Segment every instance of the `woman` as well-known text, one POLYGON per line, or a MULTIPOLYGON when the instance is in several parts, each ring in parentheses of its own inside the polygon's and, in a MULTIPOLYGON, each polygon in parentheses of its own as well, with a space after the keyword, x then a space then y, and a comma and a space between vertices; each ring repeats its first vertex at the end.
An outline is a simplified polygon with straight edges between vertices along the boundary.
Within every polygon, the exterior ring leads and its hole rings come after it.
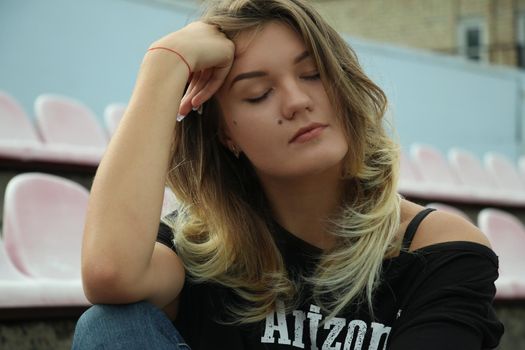
POLYGON ((482 349, 496 347, 503 330, 492 309, 498 261, 483 233, 458 217, 428 210, 400 198, 396 191, 398 150, 387 134, 382 123, 387 101, 382 91, 364 75, 355 56, 342 39, 304 0, 232 0, 212 2, 202 19, 155 42, 145 56, 128 109, 97 172, 92 189, 85 231, 82 261, 85 293, 93 304, 127 304, 122 306, 95 306, 79 319, 73 348, 132 348, 255 349, 307 348, 316 349, 482 349), (167 223, 157 224, 166 180, 181 203, 181 209, 167 223))

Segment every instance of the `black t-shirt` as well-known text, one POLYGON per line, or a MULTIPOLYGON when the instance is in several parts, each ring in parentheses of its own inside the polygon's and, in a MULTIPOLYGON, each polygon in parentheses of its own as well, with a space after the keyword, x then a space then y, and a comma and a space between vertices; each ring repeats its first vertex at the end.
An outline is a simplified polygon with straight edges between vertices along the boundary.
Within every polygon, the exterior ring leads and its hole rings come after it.
MULTIPOLYGON (((375 319, 371 319, 367 307, 350 306, 337 317, 325 321, 325 316, 311 298, 310 288, 306 286, 301 293, 299 307, 286 315, 281 304, 261 322, 247 325, 229 325, 224 323, 228 301, 237 300, 232 290, 214 283, 194 283, 187 279, 182 290, 178 314, 174 324, 193 350, 208 349, 311 349, 364 350, 381 349, 404 350, 410 349, 443 350, 491 349, 496 347, 503 333, 503 326, 497 319, 492 304, 495 292, 494 282, 498 275, 498 260, 493 251, 483 245, 471 242, 458 241, 435 244, 410 252, 402 250, 399 256, 384 260, 381 282, 374 295, 373 302, 375 319)), ((298 271, 313 271, 322 251, 276 225, 273 234, 290 274, 294 275, 298 271)), ((427 209, 419 213, 408 226, 402 246, 408 248, 420 222, 431 210, 427 209)), ((172 232, 166 225, 160 224, 158 241, 174 249, 172 232)))

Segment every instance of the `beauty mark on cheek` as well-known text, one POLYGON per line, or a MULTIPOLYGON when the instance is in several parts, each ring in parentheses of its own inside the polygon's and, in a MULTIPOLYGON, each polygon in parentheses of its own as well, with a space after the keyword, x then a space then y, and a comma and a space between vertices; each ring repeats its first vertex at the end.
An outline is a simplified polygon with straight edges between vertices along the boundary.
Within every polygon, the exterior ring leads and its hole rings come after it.
POLYGON ((233 123, 236 127, 237 125, 237 121, 235 120, 233 120, 233 123))

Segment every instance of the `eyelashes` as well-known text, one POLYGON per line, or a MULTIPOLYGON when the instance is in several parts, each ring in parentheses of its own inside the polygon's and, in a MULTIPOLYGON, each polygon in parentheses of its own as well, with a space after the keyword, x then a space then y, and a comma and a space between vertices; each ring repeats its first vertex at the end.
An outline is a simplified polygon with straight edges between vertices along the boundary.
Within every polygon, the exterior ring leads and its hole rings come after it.
POLYGON ((301 79, 310 80, 318 80, 320 79, 320 75, 321 74, 317 73, 316 74, 308 76, 301 77, 303 78, 301 79))
POLYGON ((269 94, 272 89, 269 90, 264 93, 264 94, 259 97, 253 98, 245 99, 246 102, 254 104, 258 103, 264 100, 269 94))
MULTIPOLYGON (((269 89, 262 95, 258 97, 254 98, 245 99, 245 101, 252 104, 256 104, 261 102, 267 98, 270 93, 273 89, 269 89)), ((315 81, 320 79, 320 75, 321 74, 317 73, 309 76, 305 76, 301 77, 301 79, 309 81, 315 81)))

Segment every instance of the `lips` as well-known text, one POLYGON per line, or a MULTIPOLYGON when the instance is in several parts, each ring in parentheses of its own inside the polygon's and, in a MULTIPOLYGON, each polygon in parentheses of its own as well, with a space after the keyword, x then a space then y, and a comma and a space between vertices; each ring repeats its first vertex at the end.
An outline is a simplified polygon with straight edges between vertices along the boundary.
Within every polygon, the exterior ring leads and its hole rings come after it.
POLYGON ((324 124, 318 123, 313 123, 299 129, 289 141, 289 143, 294 143, 292 142, 298 141, 304 138, 307 138, 306 135, 311 133, 313 137, 317 136, 312 132, 317 130, 321 131, 323 129, 328 125, 324 124))

